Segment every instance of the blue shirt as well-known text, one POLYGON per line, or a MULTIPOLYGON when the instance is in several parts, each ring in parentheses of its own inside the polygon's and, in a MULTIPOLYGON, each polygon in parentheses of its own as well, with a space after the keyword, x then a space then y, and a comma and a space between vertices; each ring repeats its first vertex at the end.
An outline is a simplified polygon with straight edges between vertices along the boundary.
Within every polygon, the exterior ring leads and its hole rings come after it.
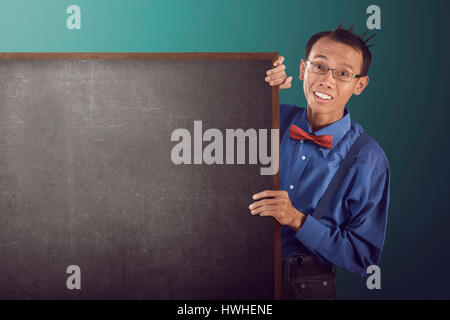
MULTIPOLYGON (((348 111, 345 107, 344 115, 341 119, 312 133, 306 114, 306 108, 301 108, 291 122, 307 132, 316 135, 332 135, 333 145, 331 149, 324 148, 309 140, 296 140, 289 137, 289 129, 286 130, 281 138, 280 155, 280 177, 281 189, 287 191, 294 207, 308 217, 298 232, 287 226, 282 226, 282 257, 289 257, 301 254, 317 256, 322 263, 339 266, 362 276, 367 275, 366 270, 369 265, 378 265, 380 260, 385 237, 389 199, 389 189, 390 171, 387 158, 379 145, 372 139, 361 150, 330 206, 319 221, 311 216, 342 161, 353 143, 364 130, 361 126, 351 119, 348 111)), ((298 106, 292 105, 280 105, 280 128, 282 128, 289 115, 298 106)))

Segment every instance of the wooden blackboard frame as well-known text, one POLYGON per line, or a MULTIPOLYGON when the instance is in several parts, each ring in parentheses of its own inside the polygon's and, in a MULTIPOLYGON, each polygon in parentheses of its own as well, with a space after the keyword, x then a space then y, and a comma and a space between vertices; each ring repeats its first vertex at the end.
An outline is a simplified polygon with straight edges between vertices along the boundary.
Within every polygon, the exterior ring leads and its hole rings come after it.
MULTIPOLYGON (((38 60, 52 60, 56 59, 83 60, 138 59, 214 59, 222 60, 232 59, 245 59, 268 60, 275 62, 279 55, 277 52, 200 52, 172 53, 160 52, 156 53, 144 52, 113 52, 109 53, 103 52, 93 52, 91 53, 83 52, 5 52, 0 54, 0 60, 19 60, 23 59, 38 60)), ((275 219, 273 222, 274 230, 273 234, 274 248, 274 300, 281 300, 281 226, 275 219)), ((279 85, 272 88, 272 129, 279 129, 280 114, 279 111, 279 85)), ((276 191, 280 189, 280 175, 279 170, 277 174, 273 176, 273 187, 276 191)))

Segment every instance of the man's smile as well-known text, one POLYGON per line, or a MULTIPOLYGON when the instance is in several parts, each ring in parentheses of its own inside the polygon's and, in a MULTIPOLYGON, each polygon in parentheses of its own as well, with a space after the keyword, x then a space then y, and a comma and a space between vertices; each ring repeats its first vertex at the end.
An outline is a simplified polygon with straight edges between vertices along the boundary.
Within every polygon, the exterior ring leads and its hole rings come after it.
POLYGON ((316 99, 317 100, 323 102, 332 100, 334 98, 330 95, 319 91, 314 91, 313 89, 313 93, 316 99))

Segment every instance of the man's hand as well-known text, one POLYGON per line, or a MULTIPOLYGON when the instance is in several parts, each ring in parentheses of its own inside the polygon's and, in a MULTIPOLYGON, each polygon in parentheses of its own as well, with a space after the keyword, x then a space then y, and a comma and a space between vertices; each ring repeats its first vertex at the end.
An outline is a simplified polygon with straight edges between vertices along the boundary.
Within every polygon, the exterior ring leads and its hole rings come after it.
POLYGON ((300 229, 306 218, 306 215, 294 208, 290 200, 287 192, 283 190, 267 190, 253 195, 253 200, 260 200, 253 203, 249 206, 252 215, 271 216, 277 220, 280 224, 289 226, 296 231, 300 229), (273 197, 265 200, 268 197, 273 197))
POLYGON ((280 89, 290 88, 291 86, 292 76, 287 77, 285 70, 285 65, 283 64, 284 58, 283 56, 279 56, 277 60, 273 63, 274 68, 269 70, 266 72, 267 76, 265 77, 265 81, 269 83, 270 86, 275 86, 280 85, 280 89))

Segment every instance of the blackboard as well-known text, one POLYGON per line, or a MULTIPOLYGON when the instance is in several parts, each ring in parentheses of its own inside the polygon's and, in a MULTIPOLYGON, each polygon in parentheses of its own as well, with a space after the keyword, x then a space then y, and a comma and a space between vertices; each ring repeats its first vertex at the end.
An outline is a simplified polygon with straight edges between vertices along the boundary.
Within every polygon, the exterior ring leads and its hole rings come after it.
POLYGON ((171 132, 180 127, 194 133, 194 121, 202 121, 203 130, 216 128, 224 132, 228 128, 278 128, 279 114, 278 89, 269 87, 262 79, 277 55, 270 53, 4 53, 0 55, 0 299, 271 299, 279 297, 279 227, 272 218, 251 216, 248 209, 252 194, 267 189, 279 188, 279 175, 260 175, 261 164, 174 164, 170 154, 176 142, 171 141, 171 132), (71 265, 79 266, 81 289, 69 289, 67 281, 71 274, 67 269, 71 265))

